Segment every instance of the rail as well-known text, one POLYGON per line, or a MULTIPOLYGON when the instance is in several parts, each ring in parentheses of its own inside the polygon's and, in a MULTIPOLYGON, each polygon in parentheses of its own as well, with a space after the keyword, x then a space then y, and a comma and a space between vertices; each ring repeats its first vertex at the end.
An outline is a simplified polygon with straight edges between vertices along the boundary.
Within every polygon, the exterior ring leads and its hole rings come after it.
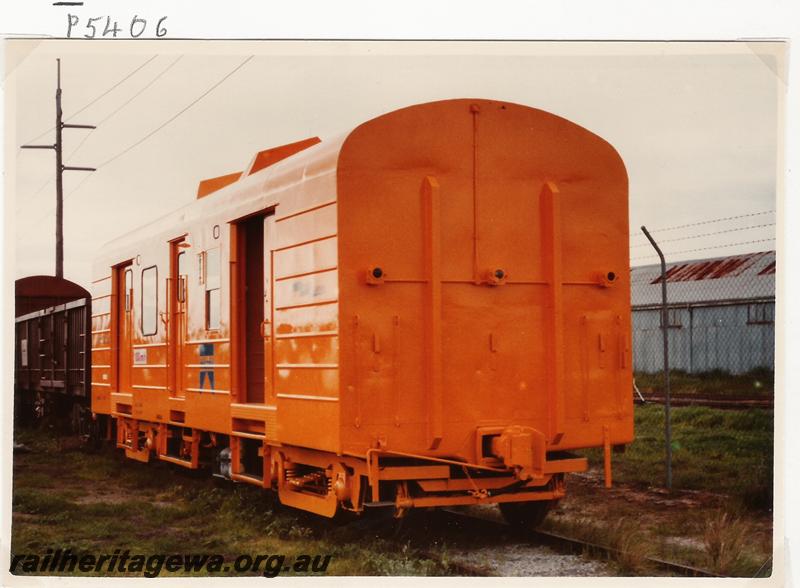
MULTIPOLYGON (((687 406, 703 406, 711 408, 743 410, 750 408, 755 408, 774 409, 774 397, 766 398, 762 397, 758 398, 709 398, 689 396, 673 396, 671 399, 671 405, 680 407, 687 406)), ((637 398, 634 400, 639 404, 644 404, 648 403, 657 404, 663 404, 665 401, 665 397, 658 395, 643 395, 643 402, 637 398)))
MULTIPOLYGON (((518 529, 507 523, 489 519, 449 509, 442 509, 442 512, 449 516, 474 524, 480 524, 494 527, 496 529, 501 529, 505 532, 517 532, 522 538, 538 544, 543 544, 553 548, 577 554, 588 554, 596 556, 600 555, 609 560, 619 559, 622 552, 614 548, 564 536, 556 533, 537 530, 518 529)), ((643 561, 651 566, 683 577, 724 577, 711 571, 647 556, 643 561)))

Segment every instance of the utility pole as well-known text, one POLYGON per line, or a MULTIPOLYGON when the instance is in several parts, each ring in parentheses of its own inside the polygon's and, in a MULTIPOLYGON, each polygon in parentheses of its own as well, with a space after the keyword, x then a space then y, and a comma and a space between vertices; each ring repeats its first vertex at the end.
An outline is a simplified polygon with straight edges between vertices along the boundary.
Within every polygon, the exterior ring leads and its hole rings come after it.
POLYGON ((54 149, 56 154, 56 268, 55 273, 57 278, 63 278, 63 171, 96 171, 96 168, 67 166, 63 165, 62 142, 62 129, 67 128, 93 129, 97 127, 90 125, 67 124, 62 122, 62 112, 61 103, 62 91, 60 81, 60 59, 57 59, 56 117, 56 140, 54 145, 22 145, 21 149, 54 149))

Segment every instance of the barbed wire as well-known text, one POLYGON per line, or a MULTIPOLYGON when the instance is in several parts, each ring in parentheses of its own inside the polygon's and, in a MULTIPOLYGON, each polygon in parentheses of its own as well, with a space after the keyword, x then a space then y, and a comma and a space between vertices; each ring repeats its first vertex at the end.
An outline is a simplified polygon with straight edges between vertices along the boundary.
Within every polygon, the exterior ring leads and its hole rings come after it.
MULTIPOLYGON (((717 235, 736 232, 753 229, 769 227, 775 226, 776 223, 765 223, 767 224, 754 225, 712 232, 689 236, 663 240, 658 241, 659 244, 695 239, 717 235)), ((631 245, 630 248, 649 247, 651 243, 642 243, 644 244, 631 245)))
MULTIPOLYGON (((681 229, 727 221, 764 215, 774 213, 775 210, 764 211, 751 213, 726 217, 718 218, 680 225, 654 229, 648 229, 650 233, 669 231, 681 229)), ((641 232, 629 233, 629 237, 644 236, 641 232)))
MULTIPOLYGON (((664 252, 665 257, 669 259, 669 256, 688 253, 717 249, 727 248, 742 245, 756 244, 759 243, 775 241, 775 238, 769 238, 765 239, 755 240, 707 247, 678 251, 664 252)), ((632 261, 643 259, 659 258, 655 253, 651 255, 635 257, 629 259, 632 261)))

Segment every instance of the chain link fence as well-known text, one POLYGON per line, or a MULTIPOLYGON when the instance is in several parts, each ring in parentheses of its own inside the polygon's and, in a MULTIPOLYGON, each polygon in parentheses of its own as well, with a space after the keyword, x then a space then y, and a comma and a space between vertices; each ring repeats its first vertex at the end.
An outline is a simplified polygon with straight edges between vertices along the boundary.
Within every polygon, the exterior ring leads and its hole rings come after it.
MULTIPOLYGON (((773 387, 775 336, 775 251, 698 260, 667 263, 667 319, 670 370, 675 394, 709 397, 771 398, 773 387)), ((633 362, 637 388, 646 395, 663 393, 663 345, 661 301, 661 266, 655 264, 631 268, 632 338, 633 362)))

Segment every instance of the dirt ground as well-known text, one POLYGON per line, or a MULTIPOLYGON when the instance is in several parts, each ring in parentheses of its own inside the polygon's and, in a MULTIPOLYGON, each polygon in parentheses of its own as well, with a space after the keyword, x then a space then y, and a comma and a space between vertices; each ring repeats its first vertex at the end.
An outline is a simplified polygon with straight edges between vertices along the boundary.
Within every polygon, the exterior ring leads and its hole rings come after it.
POLYGON ((744 510, 726 495, 703 491, 677 490, 670 492, 662 488, 633 486, 614 482, 612 489, 605 489, 601 470, 591 470, 587 473, 571 475, 568 479, 567 495, 548 516, 546 527, 555 531, 562 530, 567 534, 583 529, 588 539, 594 539, 600 544, 640 543, 641 554, 705 569, 713 569, 713 562, 709 561, 709 531, 724 512, 728 514, 726 521, 733 521, 746 536, 731 575, 751 575, 768 573, 771 565, 773 522, 772 512, 744 510), (628 535, 627 539, 613 535, 615 526, 618 532, 628 535))
MULTIPOLYGON (((109 447, 97 453, 59 448, 57 442, 37 432, 22 436, 30 451, 14 454, 14 500, 12 538, 12 553, 38 553, 52 547, 99 553, 122 547, 141 553, 222 553, 227 559, 239 554, 282 553, 332 553, 331 575, 456 575, 460 572, 430 550, 419 551, 416 539, 403 542, 385 533, 365 533, 357 526, 336 526, 276 505, 270 493, 245 485, 219 487, 207 476, 197 476, 164 463, 142 464, 128 460, 109 447)), ((637 575, 645 572, 637 567, 636 557, 649 556, 710 570, 708 531, 722 512, 731 513, 731 500, 725 495, 708 492, 680 491, 669 493, 662 489, 616 484, 611 490, 604 489, 600 470, 568 477, 567 496, 550 512, 544 528, 632 553, 631 561, 623 562, 622 573, 637 575)), ((772 539, 772 513, 740 510, 735 512, 735 525, 721 528, 727 534, 731 528, 747 538, 726 570, 729 575, 750 576, 769 570, 772 539)), ((490 548, 460 541, 457 533, 444 539, 442 552, 454 560, 457 553, 468 551, 474 564, 495 572, 510 574, 509 569, 529 573, 530 551, 519 554, 508 545, 493 548, 504 552, 509 566, 482 565, 494 559, 490 548)), ((610 572, 570 560, 558 565, 572 575, 604 575, 610 572)), ((541 561, 551 566, 554 554, 543 554, 541 561)))
POLYGON ((96 452, 71 448, 40 432, 27 431, 21 436, 28 450, 15 453, 12 535, 12 554, 44 554, 48 550, 69 549, 74 553, 105 554, 117 550, 143 554, 222 554, 228 567, 238 555, 283 554, 290 558, 305 554, 331 554, 331 564, 325 575, 446 576, 450 575, 513 576, 604 576, 616 574, 616 566, 576 555, 560 554, 545 546, 525 544, 511 534, 484 537, 446 522, 427 509, 400 521, 371 510, 359 519, 344 524, 279 506, 271 493, 253 486, 215 481, 204 472, 190 472, 160 461, 146 464, 124 459, 123 453, 108 446, 96 452))
MULTIPOLYGON (((238 556, 285 555, 288 561, 307 555, 332 556, 324 575, 455 575, 459 571, 416 550, 411 545, 398 545, 388 536, 365 537, 357 530, 280 506, 271 494, 253 486, 217 482, 206 474, 187 471, 162 462, 145 464, 125 459, 121 452, 107 446, 99 451, 59 449, 57 441, 38 431, 25 431, 17 436, 27 448, 14 454, 13 507, 11 550, 13 554, 44 554, 49 550, 67 550, 79 554, 110 554, 117 550, 138 554, 220 554, 228 569, 238 556)), ((160 576, 213 575, 209 571, 164 573, 160 576)), ((141 577, 141 574, 122 572, 113 575, 141 577)), ((224 573, 219 575, 260 575, 251 571, 242 574, 224 573)), ((103 570, 85 575, 110 575, 103 570)), ((296 575, 292 570, 282 575, 296 575)))

